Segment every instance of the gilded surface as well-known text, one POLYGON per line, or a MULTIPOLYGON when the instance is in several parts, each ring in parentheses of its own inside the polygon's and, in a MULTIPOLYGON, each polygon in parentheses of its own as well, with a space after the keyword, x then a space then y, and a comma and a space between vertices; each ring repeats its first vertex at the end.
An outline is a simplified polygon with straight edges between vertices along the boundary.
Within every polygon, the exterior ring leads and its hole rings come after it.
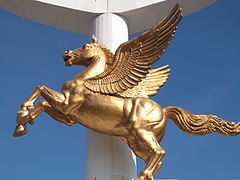
POLYGON ((49 114, 52 118, 69 126, 78 123, 86 127, 98 132, 119 137, 125 141, 137 156, 145 161, 146 166, 135 180, 153 180, 153 177, 162 165, 161 161, 165 154, 165 152, 159 144, 164 134, 167 118, 173 119, 179 128, 185 132, 194 135, 204 135, 210 133, 218 133, 229 136, 240 134, 240 123, 235 123, 226 121, 214 115, 194 115, 183 109, 178 107, 172 107, 162 108, 155 102, 147 97, 155 95, 160 88, 168 80, 170 70, 168 65, 154 69, 150 69, 152 64, 158 60, 161 56, 173 37, 178 24, 182 17, 181 9, 178 3, 174 8, 171 13, 155 26, 143 34, 122 44, 118 49, 115 55, 105 46, 98 43, 96 37, 92 37, 92 43, 87 43, 81 48, 74 50, 67 50, 63 56, 66 66, 77 65, 81 65, 86 66, 86 69, 79 73, 72 80, 68 81, 63 84, 61 93, 55 91, 45 86, 38 86, 26 101, 22 104, 16 120, 18 124, 14 132, 14 136, 20 136, 26 133, 26 123, 33 124, 36 117, 43 111, 49 114), (34 103, 41 96, 46 99, 35 106, 34 103))

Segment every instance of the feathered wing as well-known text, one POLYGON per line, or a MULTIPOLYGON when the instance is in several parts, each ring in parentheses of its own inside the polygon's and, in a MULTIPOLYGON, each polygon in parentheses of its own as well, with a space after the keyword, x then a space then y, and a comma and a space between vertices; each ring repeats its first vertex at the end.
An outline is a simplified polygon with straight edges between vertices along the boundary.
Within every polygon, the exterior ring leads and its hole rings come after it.
MULTIPOLYGON (((177 25, 180 21, 182 17, 181 9, 178 3, 173 9, 169 15, 165 17, 162 21, 146 32, 139 36, 120 45, 115 55, 114 59, 113 64, 106 69, 106 71, 94 77, 87 80, 84 85, 90 90, 94 92, 102 93, 107 94, 124 94, 123 92, 138 86, 134 89, 138 89, 144 86, 140 84, 141 81, 145 81, 145 83, 149 80, 151 76, 157 77, 157 74, 153 75, 154 70, 149 70, 152 64, 158 60, 161 56, 167 47, 174 35, 177 25)), ((158 84, 160 85, 155 85, 153 89, 157 89, 155 88, 164 85, 162 84, 158 84)), ((148 92, 148 96, 152 93, 148 92)), ((127 94, 123 96, 128 97, 127 94)))
POLYGON ((168 65, 157 68, 149 70, 149 72, 146 76, 146 77, 142 79, 142 81, 138 83, 138 85, 130 89, 128 89, 122 92, 120 92, 117 94, 123 97, 147 97, 155 95, 160 88, 161 87, 163 86, 170 75, 170 73, 168 73, 170 70, 168 65))

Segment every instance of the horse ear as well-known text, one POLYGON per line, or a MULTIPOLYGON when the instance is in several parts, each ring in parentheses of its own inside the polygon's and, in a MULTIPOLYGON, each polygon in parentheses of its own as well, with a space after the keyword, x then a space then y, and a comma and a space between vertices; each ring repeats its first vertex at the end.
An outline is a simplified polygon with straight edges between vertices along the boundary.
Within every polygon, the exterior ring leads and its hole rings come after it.
POLYGON ((92 43, 97 43, 97 39, 95 35, 93 33, 92 38, 92 43))

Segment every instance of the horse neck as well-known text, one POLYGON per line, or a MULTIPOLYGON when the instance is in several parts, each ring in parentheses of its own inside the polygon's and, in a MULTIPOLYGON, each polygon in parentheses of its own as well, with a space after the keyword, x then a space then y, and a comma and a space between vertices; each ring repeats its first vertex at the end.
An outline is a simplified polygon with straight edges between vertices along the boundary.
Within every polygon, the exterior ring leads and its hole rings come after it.
POLYGON ((107 66, 106 63, 106 57, 104 56, 94 56, 91 61, 93 61, 85 68, 87 69, 85 69, 77 75, 74 79, 85 80, 96 76, 104 72, 107 66))

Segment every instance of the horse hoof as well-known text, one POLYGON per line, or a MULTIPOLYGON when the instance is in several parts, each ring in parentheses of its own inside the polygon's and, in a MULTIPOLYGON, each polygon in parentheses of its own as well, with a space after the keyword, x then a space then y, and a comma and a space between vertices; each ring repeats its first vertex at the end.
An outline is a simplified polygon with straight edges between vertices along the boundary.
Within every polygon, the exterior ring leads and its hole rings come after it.
POLYGON ((26 134, 27 130, 26 125, 22 124, 20 124, 16 126, 13 136, 18 137, 23 135, 26 134))
POLYGON ((140 176, 134 179, 135 180, 147 180, 142 176, 140 176))
POLYGON ((153 176, 146 175, 142 175, 138 177, 133 180, 154 180, 153 176))

